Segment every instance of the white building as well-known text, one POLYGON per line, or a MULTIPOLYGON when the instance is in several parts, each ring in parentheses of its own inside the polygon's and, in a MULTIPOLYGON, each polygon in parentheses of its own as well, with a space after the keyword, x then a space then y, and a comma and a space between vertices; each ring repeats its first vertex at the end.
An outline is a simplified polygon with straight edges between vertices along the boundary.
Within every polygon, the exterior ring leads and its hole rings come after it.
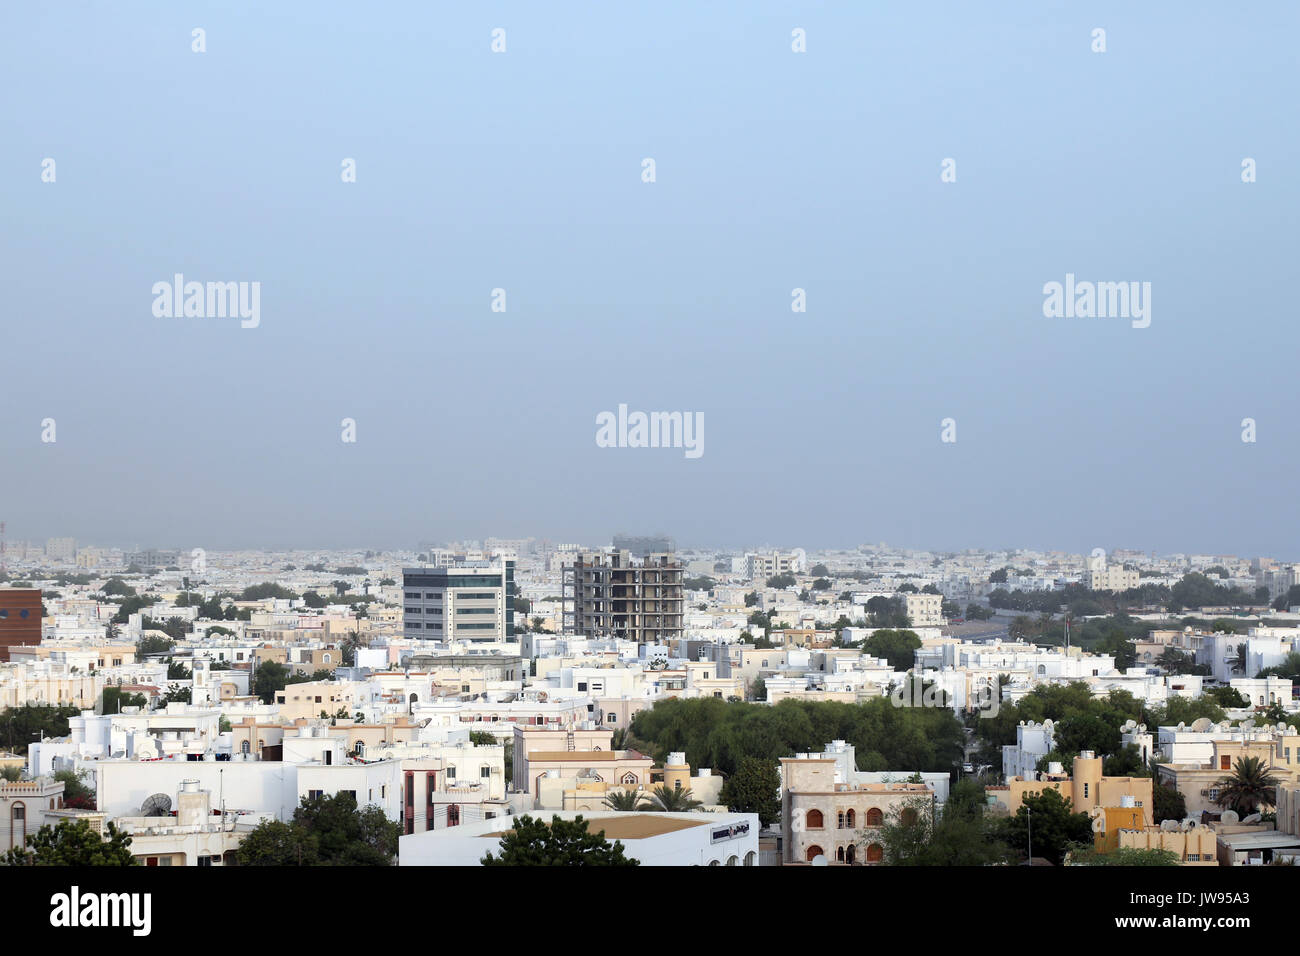
MULTIPOLYGON (((589 822, 589 832, 603 832, 610 841, 623 843, 625 855, 645 866, 758 866, 758 814, 685 812, 675 813, 540 811, 532 815, 549 823, 554 816, 567 821, 580 817, 589 822)), ((406 836, 400 838, 399 866, 479 866, 485 854, 499 855, 501 837, 511 824, 508 819, 484 819, 452 828, 406 836)))

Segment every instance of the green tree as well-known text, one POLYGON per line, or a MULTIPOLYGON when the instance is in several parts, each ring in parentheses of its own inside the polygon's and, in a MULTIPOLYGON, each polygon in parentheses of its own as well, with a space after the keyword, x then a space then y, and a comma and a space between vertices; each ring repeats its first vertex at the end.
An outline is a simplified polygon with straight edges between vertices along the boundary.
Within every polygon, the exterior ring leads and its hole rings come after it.
POLYGON ((192 671, 182 663, 178 661, 171 661, 168 663, 167 678, 170 681, 179 681, 192 679, 192 671))
POLYGON ((1258 757, 1240 757, 1234 762, 1232 775, 1219 780, 1216 785, 1219 791, 1218 805, 1235 811, 1244 816, 1253 813, 1262 806, 1275 806, 1278 780, 1271 772, 1273 768, 1267 765, 1258 757))
POLYGON ((650 808, 651 804, 639 789, 611 790, 604 799, 604 804, 612 810, 623 812, 640 811, 650 808))
POLYGON ((1070 804, 1054 788, 1048 788, 1040 793, 1026 795, 1016 815, 1002 822, 1003 839, 1018 853, 1028 856, 1031 838, 1033 855, 1047 859, 1056 865, 1060 865, 1066 852, 1076 844, 1092 845, 1091 821, 1086 813, 1074 813, 1070 804))
POLYGON ((1226 684, 1218 687, 1208 688, 1204 693, 1222 708, 1233 709, 1248 708, 1251 702, 1236 689, 1226 684))
POLYGON ((752 757, 745 757, 731 776, 726 779, 720 791, 719 800, 732 811, 758 814, 761 826, 769 826, 780 819, 781 809, 779 798, 780 776, 775 763, 752 757))
POLYGON ((102 713, 107 715, 120 714, 124 707, 137 707, 143 709, 147 708, 149 701, 141 694, 122 691, 120 687, 109 685, 104 687, 102 695, 102 713))
POLYGON ((653 789, 652 796, 659 810, 665 812, 687 812, 695 810, 704 805, 701 801, 693 798, 691 788, 677 789, 663 784, 653 789))
POLYGON ((589 832, 589 822, 580 815, 568 822, 555 815, 550 824, 526 815, 514 819, 512 829, 500 838, 499 857, 488 852, 480 862, 486 866, 639 866, 638 860, 626 857, 621 841, 608 842, 601 831, 594 833, 589 832))
POLYGON ((299 596, 294 592, 275 583, 269 582, 246 587, 237 600, 244 601, 254 601, 270 599, 279 599, 296 600, 299 596))
POLYGON ((1176 789, 1162 784, 1156 783, 1154 787, 1153 798, 1153 821, 1157 825, 1166 820, 1170 819, 1180 821, 1186 818, 1187 813, 1184 795, 1176 789))
POLYGON ((400 824, 389 820, 381 808, 373 805, 359 809, 356 800, 349 792, 344 791, 332 796, 302 797, 291 823, 267 821, 254 828, 240 845, 237 858, 240 865, 282 866, 292 865, 390 866, 395 862, 401 830, 400 824))
POLYGON ((1097 866, 1120 866, 1124 867, 1145 866, 1181 866, 1182 861, 1178 854, 1168 850, 1121 847, 1105 853, 1092 848, 1082 848, 1071 851, 1068 865, 1097 866))
POLYGON ((131 837, 121 831, 112 823, 107 824, 107 838, 101 837, 85 819, 72 821, 65 820, 54 826, 45 825, 27 838, 27 847, 11 849, 3 859, 4 866, 63 866, 78 867, 101 866, 134 866, 138 864, 130 850, 131 837))
POLYGON ((264 704, 270 704, 274 702, 275 694, 286 687, 291 675, 287 666, 275 661, 265 661, 258 665, 253 678, 253 694, 259 697, 264 704))
POLYGON ((932 800, 916 798, 891 812, 877 838, 882 846, 884 864, 897 866, 983 866, 1009 862, 1011 850, 996 834, 994 823, 984 815, 983 788, 969 781, 963 781, 954 787, 949 801, 941 811, 934 811, 932 800), (958 793, 959 786, 966 786, 966 792, 958 793))
MULTIPOLYGON (((135 647, 138 656, 167 653, 173 650, 175 646, 175 640, 170 638, 150 635, 142 638, 135 647)), ((146 617, 142 619, 144 627, 150 627, 157 628, 159 624, 146 617)))
POLYGON ((47 704, 29 704, 0 711, 0 741, 4 741, 7 750, 20 754, 26 754, 28 746, 37 738, 62 737, 69 735, 68 719, 79 714, 78 707, 58 707, 47 704))
POLYGON ((885 659, 895 671, 908 671, 915 665, 915 651, 922 646, 921 640, 913 631, 905 630, 884 629, 876 631, 863 642, 863 651, 874 657, 885 659))

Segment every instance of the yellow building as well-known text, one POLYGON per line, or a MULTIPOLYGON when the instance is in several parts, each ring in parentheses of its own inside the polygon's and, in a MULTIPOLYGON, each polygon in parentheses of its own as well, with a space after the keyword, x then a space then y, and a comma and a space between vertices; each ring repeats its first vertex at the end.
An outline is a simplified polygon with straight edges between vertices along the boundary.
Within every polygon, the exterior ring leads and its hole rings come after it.
POLYGON ((1049 773, 1040 775, 1040 780, 1028 781, 1018 776, 1010 778, 1007 785, 987 788, 987 793, 1011 815, 1015 815, 1023 804, 1024 796, 1041 793, 1047 789, 1056 789, 1072 806, 1075 813, 1091 813, 1096 809, 1123 808, 1131 798, 1134 810, 1140 810, 1144 827, 1153 826, 1153 782, 1151 778, 1129 777, 1106 777, 1102 775, 1102 759, 1090 751, 1083 751, 1074 760, 1072 776, 1049 773))

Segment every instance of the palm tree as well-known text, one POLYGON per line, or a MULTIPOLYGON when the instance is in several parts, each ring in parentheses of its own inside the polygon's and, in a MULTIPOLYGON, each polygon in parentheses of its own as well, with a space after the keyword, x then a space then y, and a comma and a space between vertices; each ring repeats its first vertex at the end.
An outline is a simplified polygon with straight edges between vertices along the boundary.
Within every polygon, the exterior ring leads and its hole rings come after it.
POLYGON ((691 788, 679 789, 671 788, 666 785, 659 785, 653 792, 654 800, 663 812, 687 812, 703 806, 703 802, 693 798, 691 788))
POLYGON ((1216 785, 1219 790, 1218 804, 1242 814, 1253 814, 1260 805, 1271 806, 1275 805, 1275 789, 1279 781, 1271 773, 1272 767, 1264 765, 1259 757, 1240 757, 1235 762, 1232 775, 1219 780, 1216 785))
POLYGON ((613 810, 625 812, 643 810, 651 805, 646 799, 640 790, 636 789, 618 790, 609 792, 604 799, 604 803, 613 810))
POLYGON ((1237 645, 1235 654, 1231 661, 1232 668, 1234 672, 1246 673, 1247 657, 1246 643, 1237 645))

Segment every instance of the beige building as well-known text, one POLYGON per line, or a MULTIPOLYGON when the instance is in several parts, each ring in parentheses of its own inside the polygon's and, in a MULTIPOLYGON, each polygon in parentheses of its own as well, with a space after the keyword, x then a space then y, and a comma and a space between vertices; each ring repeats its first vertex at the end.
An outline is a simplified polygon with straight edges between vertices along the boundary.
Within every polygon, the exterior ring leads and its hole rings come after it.
POLYGON ((945 623, 942 614, 942 595, 925 593, 913 593, 909 592, 902 595, 905 599, 906 613, 910 620, 910 627, 940 627, 945 623))
POLYGON ((356 713, 360 705, 368 699, 368 689, 365 683, 350 681, 315 681, 288 684, 281 690, 276 692, 274 700, 283 720, 288 722, 319 718, 323 712, 331 718, 344 709, 350 717, 356 713))
POLYGON ((513 776, 515 789, 533 794, 535 802, 544 798, 553 801, 566 790, 577 790, 576 782, 583 782, 591 791, 595 785, 650 789, 653 759, 634 751, 617 751, 612 749, 612 729, 598 729, 567 731, 538 729, 516 726, 514 732, 513 776), (569 781, 567 787, 547 781, 569 781))
POLYGON ((782 863, 811 863, 821 855, 828 863, 850 865, 877 864, 883 861, 883 846, 880 839, 881 830, 887 821, 919 813, 934 813, 935 791, 924 783, 847 783, 838 781, 834 756, 802 754, 795 758, 781 758, 782 806, 782 863))
POLYGON ((1300 785, 1300 732, 1292 731, 1272 739, 1230 740, 1213 740, 1213 758, 1206 764, 1164 763, 1158 765, 1158 780, 1164 785, 1173 787, 1183 795, 1189 816, 1200 816, 1203 812, 1217 813, 1222 809, 1218 803, 1220 781, 1232 774, 1237 760, 1244 757, 1257 757, 1284 788, 1300 785))
POLYGON ((53 704, 57 706, 72 706, 80 709, 93 708, 103 689, 104 679, 101 675, 79 671, 51 663, 31 663, 0 667, 0 709, 21 707, 30 704, 53 704))

